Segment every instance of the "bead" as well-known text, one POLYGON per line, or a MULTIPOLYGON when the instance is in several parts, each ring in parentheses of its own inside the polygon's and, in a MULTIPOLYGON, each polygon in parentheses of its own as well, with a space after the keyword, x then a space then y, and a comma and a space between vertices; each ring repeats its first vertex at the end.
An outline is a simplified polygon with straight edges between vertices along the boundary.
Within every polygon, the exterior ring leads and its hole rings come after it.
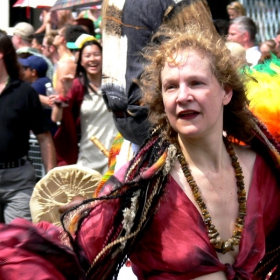
POLYGON ((195 188, 196 187, 196 183, 194 182, 189 182, 189 184, 191 188, 195 188))
POLYGON ((195 199, 200 196, 200 195, 199 191, 194 192, 196 191, 194 191, 193 196, 194 194, 195 199))
POLYGON ((211 234, 217 232, 217 230, 215 229, 208 229, 208 234, 211 234))
POLYGON ((206 219, 210 218, 211 219, 209 212, 208 214, 203 215, 204 219, 206 219))
POLYGON ((209 218, 203 219, 204 223, 209 224, 207 223, 211 222, 211 217, 207 217, 209 218))
POLYGON ((214 239, 210 239, 210 243, 212 244, 216 244, 217 242, 216 243, 216 238, 212 238, 214 239))
POLYGON ((244 225, 242 224, 244 224, 244 220, 238 217, 236 220, 236 224, 244 225))
POLYGON ((209 230, 216 230, 215 226, 212 224, 211 225, 209 228, 209 230))
POLYGON ((237 167, 239 168, 236 168, 236 173, 242 173, 242 171, 241 167, 237 167))
POLYGON ((239 197, 245 197, 246 199, 246 193, 245 189, 241 189, 243 190, 240 190, 237 192, 239 197))
POLYGON ((208 235, 210 239, 215 238, 219 236, 219 234, 217 231, 216 233, 208 234, 208 235))
POLYGON ((241 203, 245 203, 246 206, 246 197, 242 197, 244 196, 240 197, 242 196, 238 197, 238 202, 241 203))
POLYGON ((188 176, 186 177, 188 178, 186 178, 189 183, 192 181, 194 182, 194 178, 190 175, 188 176))
POLYGON ((240 239, 242 238, 238 236, 234 236, 236 237, 233 237, 233 242, 237 245, 241 244, 240 243, 240 239))
POLYGON ((239 204, 239 211, 242 210, 242 211, 246 211, 246 202, 243 202, 239 204))
POLYGON ((202 201, 199 205, 201 209, 206 209, 206 204, 203 202, 202 201))
POLYGON ((234 155, 231 157, 232 161, 236 162, 238 160, 237 156, 234 155))
MULTIPOLYGON (((244 185, 243 181, 241 182, 239 182, 238 180, 237 185, 240 190, 240 191, 244 189, 244 185)), ((238 191, 239 193, 239 190, 238 191)))
POLYGON ((202 212, 202 215, 206 215, 210 213, 206 210, 208 209, 204 209, 200 212, 202 212))

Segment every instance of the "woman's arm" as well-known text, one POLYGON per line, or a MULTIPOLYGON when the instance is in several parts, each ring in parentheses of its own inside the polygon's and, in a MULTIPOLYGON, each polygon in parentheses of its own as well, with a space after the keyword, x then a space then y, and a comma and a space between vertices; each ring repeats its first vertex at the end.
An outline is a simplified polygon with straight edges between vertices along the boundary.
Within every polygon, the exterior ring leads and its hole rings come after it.
POLYGON ((42 105, 43 106, 49 106, 49 97, 41 94, 39 94, 39 98, 40 102, 42 105))
POLYGON ((58 104, 60 103, 54 103, 54 107, 53 105, 52 110, 51 118, 53 122, 60 122, 62 120, 63 112, 63 108, 58 104))

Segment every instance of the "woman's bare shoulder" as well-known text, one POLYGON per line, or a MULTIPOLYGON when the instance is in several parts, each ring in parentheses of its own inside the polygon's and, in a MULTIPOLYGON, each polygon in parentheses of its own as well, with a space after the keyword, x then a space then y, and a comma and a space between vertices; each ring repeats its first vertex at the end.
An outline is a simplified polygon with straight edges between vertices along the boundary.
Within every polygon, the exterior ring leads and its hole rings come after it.
POLYGON ((257 153, 248 146, 246 146, 235 144, 233 145, 239 159, 244 165, 250 167, 248 166, 253 166, 256 158, 257 153))

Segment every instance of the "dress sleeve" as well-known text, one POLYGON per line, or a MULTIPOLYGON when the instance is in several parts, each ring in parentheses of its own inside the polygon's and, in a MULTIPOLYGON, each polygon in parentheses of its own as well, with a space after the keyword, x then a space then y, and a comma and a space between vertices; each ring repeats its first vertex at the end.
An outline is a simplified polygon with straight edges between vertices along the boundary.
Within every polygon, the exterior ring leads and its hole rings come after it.
POLYGON ((80 249, 79 250, 86 258, 90 264, 94 261, 96 257, 102 250, 105 246, 105 244, 110 233, 110 230, 114 223, 114 218, 117 212, 119 203, 118 199, 112 199, 108 200, 104 200, 98 203, 86 218, 84 219, 78 232, 75 240, 77 244, 80 249))
POLYGON ((71 213, 70 214, 70 220, 67 217, 63 218, 65 228, 67 228, 72 236, 79 251, 80 262, 85 264, 84 268, 92 263, 98 255, 110 241, 111 230, 114 226, 115 230, 117 226, 122 226, 122 224, 116 226, 114 223, 115 218, 118 213, 120 206, 120 199, 116 197, 117 198, 108 197, 109 194, 124 181, 125 176, 129 163, 127 163, 115 174, 110 177, 103 186, 103 187, 98 194, 98 199, 82 205, 71 213), (79 218, 82 222, 77 222, 79 218), (74 218, 78 216, 78 219, 74 218))
POLYGON ((85 279, 84 273, 80 266, 76 257, 72 250, 66 246, 62 245, 59 240, 60 230, 53 225, 46 222, 43 222, 36 225, 24 219, 18 219, 7 225, 5 224, 0 224, 0 271, 1 279, 11 279, 32 280, 35 278, 38 280, 50 279, 55 280, 75 279, 80 280, 85 279))

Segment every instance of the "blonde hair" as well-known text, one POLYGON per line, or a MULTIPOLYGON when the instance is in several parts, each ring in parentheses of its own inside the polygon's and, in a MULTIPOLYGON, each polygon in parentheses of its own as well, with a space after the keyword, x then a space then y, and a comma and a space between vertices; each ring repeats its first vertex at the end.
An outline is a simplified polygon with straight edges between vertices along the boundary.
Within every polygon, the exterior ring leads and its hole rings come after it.
POLYGON ((228 49, 230 50, 233 60, 241 66, 239 67, 241 67, 247 63, 246 60, 246 50, 243 46, 238 43, 229 41, 228 41, 225 43, 228 49))
POLYGON ((238 1, 235 1, 231 2, 231 3, 227 5, 227 11, 231 9, 232 10, 234 10, 237 14, 239 16, 246 16, 246 10, 244 6, 239 2, 238 1))

